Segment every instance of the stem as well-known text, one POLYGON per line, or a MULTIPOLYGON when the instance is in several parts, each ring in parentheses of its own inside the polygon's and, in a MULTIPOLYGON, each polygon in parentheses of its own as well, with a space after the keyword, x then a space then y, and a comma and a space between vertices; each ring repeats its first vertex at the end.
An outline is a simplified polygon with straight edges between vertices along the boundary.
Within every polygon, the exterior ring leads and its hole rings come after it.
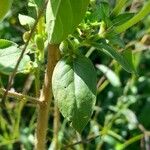
POLYGON ((150 1, 146 3, 139 13, 137 13, 137 15, 132 18, 128 21, 121 25, 116 27, 115 30, 115 32, 120 33, 125 31, 126 30, 140 21, 147 15, 150 13, 150 1))
POLYGON ((116 5, 112 12, 113 14, 113 15, 117 16, 121 11, 125 4, 128 0, 118 0, 116 3, 116 5))
POLYGON ((87 52, 85 56, 88 58, 88 56, 89 58, 91 54, 95 51, 95 47, 91 47, 87 52))
MULTIPOLYGON (((35 69, 34 75, 35 77, 35 93, 36 97, 39 97, 40 93, 40 67, 38 67, 35 69)), ((41 64, 38 58, 37 52, 33 55, 35 55, 35 62, 36 62, 38 66, 42 65, 41 64)), ((38 51, 37 49, 36 51, 38 51)))
POLYGON ((145 135, 142 134, 138 135, 130 139, 120 146, 118 146, 120 147, 116 149, 118 150, 123 150, 127 147, 133 143, 137 142, 138 141, 143 138, 143 136, 145 135))
POLYGON ((35 149, 38 150, 45 150, 46 148, 46 137, 48 125, 48 121, 49 115, 50 106, 52 99, 52 83, 51 85, 52 79, 52 74, 58 58, 58 47, 57 45, 53 45, 49 44, 48 49, 48 61, 45 75, 44 84, 41 93, 40 97, 41 105, 39 105, 38 110, 37 126, 36 133, 36 140, 35 149))
POLYGON ((85 144, 83 143, 88 144, 91 142, 91 141, 96 139, 100 137, 100 135, 99 135, 92 137, 85 140, 82 140, 68 145, 63 147, 62 150, 66 150, 70 148, 72 148, 77 145, 81 144, 85 144))
MULTIPOLYGON (((18 100, 21 101, 19 100, 24 101, 28 101, 34 104, 39 104, 39 106, 41 102, 37 99, 37 98, 26 95, 20 93, 9 91, 8 90, 8 95, 6 95, 10 98, 13 98, 18 100)), ((1 88, 0 89, 0 95, 2 95, 7 91, 5 89, 1 88)))
POLYGON ((27 41, 24 46, 20 55, 18 59, 14 69, 10 77, 10 79, 8 83, 6 91, 3 96, 2 101, 3 107, 5 107, 5 102, 4 104, 5 99, 7 96, 9 89, 11 88, 12 82, 15 76, 20 63, 29 44, 32 37, 32 35, 33 35, 39 20, 42 16, 45 10, 45 8, 47 5, 48 1, 46 0, 46 2, 44 6, 44 8, 42 8, 39 14, 39 15, 36 20, 32 28, 27 41))
MULTIPOLYGON (((24 98, 24 100, 20 99, 18 100, 20 100, 18 105, 16 109, 17 109, 17 116, 14 126, 14 131, 13 134, 14 132, 13 139, 18 138, 20 133, 19 132, 19 127, 21 119, 22 111, 24 107, 27 102, 27 99, 24 98)), ((34 79, 33 75, 29 75, 25 83, 23 91, 23 94, 27 94, 31 87, 34 79)))
POLYGON ((54 128, 53 139, 54 145, 53 150, 58 150, 59 149, 59 145, 58 136, 60 124, 59 119, 60 121, 60 114, 57 106, 55 102, 54 109, 54 121, 53 130, 54 128))

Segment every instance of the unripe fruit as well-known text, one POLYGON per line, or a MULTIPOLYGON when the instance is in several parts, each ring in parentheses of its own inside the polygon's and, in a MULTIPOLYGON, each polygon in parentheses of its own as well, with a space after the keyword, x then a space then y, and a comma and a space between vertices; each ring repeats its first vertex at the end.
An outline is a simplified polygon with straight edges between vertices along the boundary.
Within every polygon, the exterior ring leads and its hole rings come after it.
POLYGON ((1 22, 11 7, 12 3, 12 0, 0 0, 0 20, 1 22))

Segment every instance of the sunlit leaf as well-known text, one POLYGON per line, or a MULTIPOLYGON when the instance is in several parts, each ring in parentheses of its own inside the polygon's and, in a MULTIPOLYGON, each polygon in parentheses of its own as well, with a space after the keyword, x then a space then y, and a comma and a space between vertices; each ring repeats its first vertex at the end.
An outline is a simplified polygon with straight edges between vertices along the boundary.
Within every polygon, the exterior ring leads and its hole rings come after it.
POLYGON ((77 56, 76 58, 66 57, 61 59, 56 66, 53 74, 52 83, 54 97, 57 104, 63 116, 69 120, 74 128, 79 132, 81 132, 84 128, 88 122, 91 116, 96 99, 96 73, 94 68, 92 64, 86 57, 82 56, 77 56))
MULTIPOLYGON (((21 53, 21 51, 18 47, 18 45, 10 41, 2 39, 0 39, 0 73, 6 74, 9 75, 13 72, 14 69, 18 59, 21 53)), ((28 55, 24 55, 18 68, 18 73, 21 72, 25 72, 27 71, 29 66, 30 66, 30 59, 28 55)))
POLYGON ((60 43, 70 34, 71 34, 82 20, 85 14, 87 7, 89 3, 89 0, 49 0, 46 13, 46 23, 48 35, 48 41, 51 43, 56 44, 60 43))
POLYGON ((32 17, 20 14, 18 15, 20 16, 18 16, 20 24, 24 26, 28 25, 30 28, 33 26, 35 21, 32 17))

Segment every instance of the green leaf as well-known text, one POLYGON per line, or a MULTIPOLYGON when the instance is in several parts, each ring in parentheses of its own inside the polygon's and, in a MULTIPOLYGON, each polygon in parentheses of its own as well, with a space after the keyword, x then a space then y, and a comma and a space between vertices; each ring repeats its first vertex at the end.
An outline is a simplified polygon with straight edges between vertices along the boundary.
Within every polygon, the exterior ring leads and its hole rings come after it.
MULTIPOLYGON (((10 41, 2 39, 0 39, 0 72, 4 74, 9 75, 13 72, 14 69, 18 59, 21 53, 21 51, 18 47, 18 45, 10 41)), ((30 66, 30 59, 28 55, 24 55, 23 59, 21 61, 20 65, 19 65, 17 73, 24 72, 26 72, 27 71, 29 66, 30 66)))
POLYGON ((134 59, 132 52, 132 50, 128 49, 126 51, 125 49, 122 53, 123 57, 125 58, 132 69, 133 71, 134 69, 134 71, 137 75, 137 72, 135 68, 134 59))
POLYGON ((89 3, 89 0, 49 0, 49 1, 46 12, 46 22, 48 37, 48 41, 53 44, 57 44, 60 43, 67 38, 68 35, 71 34, 82 20, 85 14, 87 7, 89 3))
POLYGON ((127 72, 132 73, 136 73, 136 72, 132 59, 132 54, 131 50, 130 53, 128 50, 127 54, 125 53, 126 54, 122 54, 118 52, 106 43, 105 44, 103 43, 98 44, 100 43, 92 43, 92 47, 93 46, 99 50, 110 56, 118 62, 127 72))
POLYGON ((110 14, 109 16, 110 11, 110 7, 108 3, 103 1, 97 4, 96 5, 94 9, 93 7, 93 12, 91 13, 89 18, 88 19, 92 22, 98 22, 103 21, 108 27, 110 23, 110 14))
POLYGON ((120 87, 121 85, 121 83, 119 77, 115 74, 116 73, 111 70, 111 69, 104 65, 99 65, 99 64, 95 66, 98 68, 103 74, 104 72, 104 74, 110 82, 114 87, 120 87))
POLYGON ((106 2, 101 2, 99 5, 99 12, 101 20, 103 20, 107 25, 109 22, 109 15, 110 11, 109 4, 106 2))
POLYGON ((75 58, 69 57, 65 57, 61 59, 55 67, 52 79, 52 85, 54 97, 59 109, 64 117, 71 121, 73 128, 77 130, 80 134, 88 122, 91 116, 96 100, 96 73, 94 68, 92 64, 89 59, 83 56, 76 56, 75 58))
POLYGON ((124 13, 122 14, 121 14, 115 17, 112 21, 113 26, 117 26, 122 24, 129 20, 130 19, 134 16, 134 13, 124 13))
POLYGON ((99 2, 101 3, 97 4, 96 5, 93 9, 93 11, 90 16, 90 21, 94 22, 97 21, 103 20, 105 23, 106 19, 110 18, 109 17, 109 13, 110 11, 109 4, 106 2, 99 2))
POLYGON ((1 0, 0 3, 0 21, 2 21, 8 12, 11 7, 13 1, 11 0, 1 0))
POLYGON ((112 44, 116 46, 116 45, 122 47, 120 48, 125 48, 125 44, 123 40, 122 40, 120 36, 115 33, 112 32, 114 31, 108 31, 110 32, 106 33, 105 38, 111 42, 112 44))
POLYGON ((34 0, 34 1, 39 8, 43 7, 43 5, 45 1, 43 0, 34 0))
POLYGON ((35 19, 32 18, 32 17, 20 14, 18 15, 20 16, 18 16, 20 24, 24 26, 28 25, 30 29, 34 24, 35 22, 35 19))

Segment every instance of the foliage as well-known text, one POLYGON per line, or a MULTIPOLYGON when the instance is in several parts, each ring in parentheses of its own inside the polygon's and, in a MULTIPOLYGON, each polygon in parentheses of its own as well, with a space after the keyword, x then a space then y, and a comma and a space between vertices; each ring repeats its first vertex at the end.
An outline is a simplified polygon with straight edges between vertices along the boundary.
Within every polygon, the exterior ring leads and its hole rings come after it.
POLYGON ((52 80, 53 92, 55 100, 57 101, 58 107, 62 113, 64 117, 65 117, 70 121, 71 121, 72 126, 80 133, 88 122, 94 107, 96 100, 96 73, 94 68, 90 61, 85 57, 83 56, 79 56, 74 54, 74 56, 72 57, 65 57, 60 60, 56 66, 54 71, 52 80), (90 79, 89 81, 89 77, 91 77, 90 79))
POLYGON ((150 142, 149 138, 150 134, 149 109, 150 105, 149 101, 150 81, 149 77, 150 41, 150 18, 149 14, 150 6, 150 1, 136 1, 141 7, 137 8, 134 1, 120 0, 113 1, 111 0, 103 0, 79 1, 67 0, 66 2, 60 1, 49 1, 46 13, 39 18, 37 18, 44 6, 43 0, 32 0, 23 2, 14 0, 12 7, 5 20, 0 23, 0 78, 0 103, 2 103, 2 97, 7 86, 9 77, 12 72, 24 46, 29 41, 26 51, 21 61, 11 89, 8 94, 6 101, 6 108, 0 108, 0 149, 32 149, 35 144, 34 139, 34 135, 36 124, 37 113, 36 111, 37 103, 43 83, 45 66, 47 62, 48 43, 55 44, 60 44, 61 58, 55 68, 52 80, 53 93, 55 100, 50 107, 50 114, 47 139, 47 147, 50 149, 98 149, 108 150, 137 149, 135 150, 145 149, 150 146, 150 142), (3 114, 3 110, 7 111, 12 123, 8 123, 6 116, 3 114), (38 23, 30 40, 29 39, 37 19, 38 23), (55 108, 57 104, 63 116, 60 115, 55 108), (77 133, 74 128, 81 133, 77 133), (96 83, 96 75, 97 77, 97 86, 96 83), (57 142, 57 148, 55 147, 57 142), (97 100, 95 101, 97 95, 97 100))
POLYGON ((58 44, 65 40, 68 35, 72 33, 81 21, 83 17, 85 14, 87 7, 89 3, 89 0, 65 0, 67 1, 57 0, 58 1, 50 0, 48 4, 46 14, 46 23, 47 27, 48 39, 49 42, 54 44, 58 44))
POLYGON ((0 4, 0 20, 1 22, 9 10, 12 4, 12 0, 4 0, 6 1, 1 1, 0 4))

